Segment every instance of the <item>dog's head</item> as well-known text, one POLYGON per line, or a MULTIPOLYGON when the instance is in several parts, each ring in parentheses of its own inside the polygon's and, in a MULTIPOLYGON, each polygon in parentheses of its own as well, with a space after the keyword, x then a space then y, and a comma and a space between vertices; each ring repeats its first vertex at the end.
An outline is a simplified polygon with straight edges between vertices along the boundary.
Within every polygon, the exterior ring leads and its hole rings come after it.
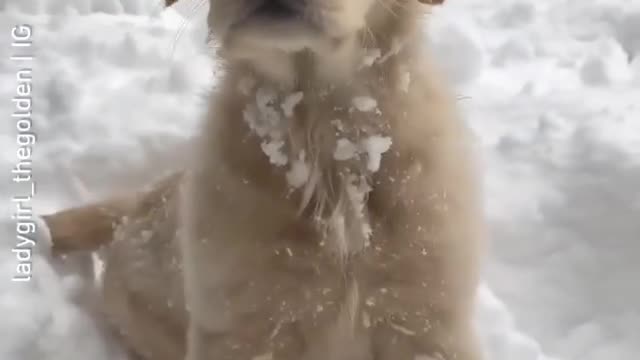
POLYGON ((403 21, 402 17, 409 13, 406 9, 412 8, 412 3, 435 4, 444 0, 210 0, 209 26, 213 35, 218 38, 223 46, 247 45, 255 47, 270 48, 293 52, 305 49, 317 50, 322 43, 339 42, 363 31, 372 31, 390 20, 403 21))
MULTIPOLYGON (((220 46, 220 55, 228 60, 242 60, 262 68, 282 65, 291 59, 293 55, 305 51, 327 58, 336 57, 350 47, 356 47, 362 44, 364 38, 378 35, 412 22, 420 11, 420 6, 441 4, 445 0, 209 0, 210 8, 208 19, 210 34, 220 46)), ((169 5, 178 0, 166 0, 169 5)))

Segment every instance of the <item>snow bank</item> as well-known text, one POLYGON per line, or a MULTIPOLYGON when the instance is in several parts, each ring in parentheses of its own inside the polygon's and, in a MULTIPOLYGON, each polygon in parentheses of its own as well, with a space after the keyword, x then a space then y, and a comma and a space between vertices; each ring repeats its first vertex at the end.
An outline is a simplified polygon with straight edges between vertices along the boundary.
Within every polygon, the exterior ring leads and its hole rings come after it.
POLYGON ((159 14, 164 7, 164 0, 2 0, 0 3, 6 9, 10 11, 18 11, 23 13, 35 15, 44 14, 54 14, 75 13, 85 15, 90 13, 121 14, 131 14, 135 15, 150 14, 159 14))
POLYGON ((640 270, 637 260, 640 226, 636 220, 639 215, 640 133, 637 120, 640 116, 638 79, 640 75, 636 50, 629 39, 639 24, 627 21, 639 10, 640 3, 619 1, 566 1, 552 2, 528 1, 529 6, 517 5, 521 14, 507 21, 497 20, 512 13, 515 2, 505 1, 491 2, 497 10, 490 10, 477 1, 473 1, 445 8, 433 26, 444 28, 452 23, 464 22, 465 30, 481 38, 480 51, 492 57, 480 77, 459 87, 462 96, 469 95, 461 103, 484 149, 487 171, 487 207, 492 229, 492 258, 486 278, 493 293, 505 303, 519 327, 535 338, 546 352, 563 358, 584 360, 635 359, 640 351, 640 345, 632 339, 639 338, 640 304, 640 285, 632 279, 640 270), (475 15, 459 18, 457 11, 468 6, 475 15))
MULTIPOLYGON (((0 225, 0 271, 4 275, 0 281, 0 313, 2 317, 0 328, 0 359, 35 360, 105 360, 124 359, 112 342, 107 340, 106 334, 97 326, 96 321, 83 310, 73 304, 74 295, 79 294, 80 279, 74 275, 57 271, 42 255, 36 255, 33 260, 34 278, 29 282, 12 282, 9 275, 15 273, 15 259, 11 251, 15 238, 15 222, 4 220, 0 225)), ((35 239, 39 242, 45 242, 46 230, 41 228, 35 239)))
MULTIPOLYGON (((459 102, 477 135, 485 157, 487 172, 487 209, 492 229, 492 255, 478 301, 478 322, 489 360, 550 360, 545 354, 556 354, 559 359, 602 360, 635 360, 639 352, 640 286, 636 282, 640 205, 637 186, 640 182, 640 104, 640 67, 638 33, 640 5, 625 0, 517 0, 471 0, 450 2, 434 12, 429 25, 435 32, 435 53, 464 99, 459 102)), ((140 185, 159 175, 155 165, 163 169, 182 162, 176 150, 191 135, 216 69, 205 54, 203 17, 207 9, 194 7, 192 2, 183 2, 174 10, 160 13, 158 2, 141 0, 0 0, 0 23, 4 29, 11 24, 28 21, 36 26, 37 67, 34 122, 40 139, 34 154, 38 191, 36 211, 48 211, 99 196, 118 187, 140 185), (179 13, 193 19, 186 23, 179 13)), ((0 359, 53 360, 113 359, 117 356, 91 317, 70 302, 77 290, 77 278, 57 272, 38 256, 34 281, 21 287, 3 278, 0 282, 0 359)), ((0 166, 8 171, 14 160, 14 132, 8 122, 0 122, 0 166)), ((3 274, 13 273, 12 244, 14 231, 6 220, 0 233, 0 269, 3 274)), ((0 61, 0 99, 12 97, 16 65, 2 57, 0 61)), ((0 193, 7 199, 13 192, 6 179, 0 181, 0 193)), ((10 104, 0 101, 0 111, 10 115, 10 104)), ((0 48, 9 49, 8 37, 0 37, 0 48)), ((301 180, 305 172, 302 167, 291 176, 301 180)))

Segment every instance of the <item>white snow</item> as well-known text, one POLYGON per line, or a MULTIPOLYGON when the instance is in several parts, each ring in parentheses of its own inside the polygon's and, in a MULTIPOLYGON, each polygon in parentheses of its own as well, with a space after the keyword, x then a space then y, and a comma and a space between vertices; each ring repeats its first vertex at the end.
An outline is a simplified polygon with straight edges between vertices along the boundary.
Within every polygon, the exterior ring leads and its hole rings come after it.
POLYGON ((270 163, 279 166, 283 166, 287 165, 288 161, 288 157, 284 151, 285 142, 282 140, 270 140, 268 141, 264 141, 261 143, 261 147, 264 153, 269 157, 270 163))
POLYGON ((310 175, 310 168, 306 161, 306 155, 304 151, 305 150, 301 150, 297 158, 292 161, 291 166, 288 172, 286 173, 286 177, 288 184, 294 188, 300 188, 308 182, 310 175))
POLYGON ((390 137, 386 137, 375 135, 376 136, 371 136, 363 140, 362 145, 361 145, 364 151, 367 155, 368 160, 367 165, 368 170, 374 173, 379 170, 382 157, 382 155, 390 149, 392 144, 392 140, 390 137))
POLYGON ((377 100, 369 96, 358 96, 352 99, 352 103, 355 108, 356 109, 361 112, 371 112, 377 109, 377 100))
POLYGON ((296 106, 303 100, 304 96, 304 92, 295 92, 295 93, 288 95, 284 100, 281 105, 284 115, 288 118, 292 117, 296 106))
MULTIPOLYGON (((640 261, 640 121, 640 2, 633 0, 452 0, 429 15, 435 55, 462 99, 458 102, 476 135, 486 174, 486 210, 489 217, 492 245, 482 288, 479 295, 477 322, 489 360, 635 360, 640 352, 640 261)), ((184 0, 178 8, 189 22, 172 10, 162 13, 159 0, 0 0, 0 100, 0 108, 5 120, 0 123, 0 165, 8 175, 16 161, 15 121, 11 117, 19 64, 10 60, 10 28, 15 24, 33 24, 35 45, 33 130, 37 135, 33 166, 38 191, 33 204, 39 213, 97 198, 113 190, 144 184, 170 167, 185 162, 178 148, 189 138, 204 107, 204 97, 218 70, 207 55, 204 27, 207 6, 197 7, 197 1, 184 0)), ((93 318, 70 301, 78 292, 78 279, 34 254, 33 280, 27 283, 10 282, 17 261, 10 249, 16 245, 15 220, 9 218, 15 206, 2 207, 0 251, 0 353, 0 359, 37 360, 119 359, 93 318)), ((0 181, 0 192, 6 200, 22 190, 6 177, 0 181)), ((304 179, 302 168, 294 171, 296 180, 304 179)))
POLYGON ((281 126, 283 125, 282 120, 282 115, 276 105, 277 99, 277 94, 274 89, 261 87, 256 91, 256 103, 258 111, 258 120, 266 126, 269 130, 269 136, 276 137, 275 133, 279 131, 281 126))
POLYGON ((336 147, 333 156, 336 161, 344 161, 355 158, 362 154, 367 154, 367 170, 373 173, 377 172, 379 169, 383 154, 387 152, 391 148, 392 142, 392 138, 378 135, 373 135, 359 141, 357 144, 346 138, 339 138, 336 143, 336 147))
POLYGON ((585 84, 597 86, 600 85, 606 85, 625 82, 630 80, 632 75, 629 63, 629 55, 618 41, 612 37, 607 38, 598 39, 593 46, 592 54, 584 61, 580 71, 581 77, 585 84))
MULTIPOLYGON (((255 96, 255 103, 251 103, 243 110, 243 117, 255 134, 262 138, 261 148, 268 157, 271 163, 277 166, 286 166, 289 162, 289 157, 285 148, 285 142, 283 139, 286 126, 286 122, 283 116, 292 117, 294 106, 302 100, 302 93, 296 93, 287 97, 279 107, 277 106, 278 96, 275 90, 271 88, 261 87, 257 89, 255 96)), ((245 84, 242 84, 241 91, 245 84)))
POLYGON ((362 61, 362 67, 370 67, 380 58, 381 58, 382 54, 381 50, 379 48, 375 48, 373 49, 368 49, 365 54, 362 61))
POLYGON ((336 143, 336 148, 334 152, 334 159, 339 161, 343 161, 351 159, 357 156, 358 152, 358 146, 348 139, 344 138, 339 138, 336 143))

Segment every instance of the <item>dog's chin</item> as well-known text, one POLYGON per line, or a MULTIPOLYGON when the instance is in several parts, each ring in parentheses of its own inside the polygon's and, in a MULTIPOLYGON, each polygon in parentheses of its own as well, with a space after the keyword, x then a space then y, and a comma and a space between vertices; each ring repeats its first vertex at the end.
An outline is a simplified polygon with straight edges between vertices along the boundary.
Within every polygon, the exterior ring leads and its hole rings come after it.
POLYGON ((327 28, 322 24, 303 17, 295 10, 284 8, 261 8, 232 23, 221 37, 223 47, 227 53, 241 56, 248 53, 279 51, 287 53, 295 53, 305 50, 309 50, 313 52, 329 52, 351 34, 347 31, 336 31, 336 27, 327 28))
POLYGON ((262 17, 255 17, 246 19, 231 26, 223 38, 223 47, 230 51, 237 52, 245 52, 249 50, 258 51, 264 51, 275 50, 287 52, 297 52, 314 46, 322 38, 322 33, 316 28, 310 24, 298 19, 292 19, 285 21, 274 21, 273 19, 262 17))
POLYGON ((349 60, 348 54, 354 45, 358 30, 338 26, 340 21, 328 21, 335 17, 330 16, 314 21, 300 15, 295 9, 276 8, 258 9, 234 21, 224 30, 215 34, 220 41, 220 50, 219 54, 228 60, 250 65, 256 72, 280 84, 291 85, 295 79, 295 69, 298 58, 296 55, 303 53, 312 55, 316 60, 313 67, 318 67, 318 63, 326 64, 333 69, 339 66, 344 67, 345 60, 349 60))

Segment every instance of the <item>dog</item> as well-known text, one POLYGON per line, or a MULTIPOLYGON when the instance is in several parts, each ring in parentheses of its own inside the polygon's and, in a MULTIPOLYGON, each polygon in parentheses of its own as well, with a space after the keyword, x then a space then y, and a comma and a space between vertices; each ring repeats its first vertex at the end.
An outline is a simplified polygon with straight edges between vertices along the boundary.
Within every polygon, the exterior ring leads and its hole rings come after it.
POLYGON ((439 1, 415 0, 210 0, 209 28, 225 73, 211 94, 208 113, 198 129, 185 171, 166 177, 148 190, 44 217, 52 232, 54 252, 98 251, 105 264, 100 291, 104 316, 138 360, 482 360, 473 321, 473 308, 485 243, 479 176, 470 134, 456 111, 456 103, 429 54, 421 27, 424 13, 439 1))

